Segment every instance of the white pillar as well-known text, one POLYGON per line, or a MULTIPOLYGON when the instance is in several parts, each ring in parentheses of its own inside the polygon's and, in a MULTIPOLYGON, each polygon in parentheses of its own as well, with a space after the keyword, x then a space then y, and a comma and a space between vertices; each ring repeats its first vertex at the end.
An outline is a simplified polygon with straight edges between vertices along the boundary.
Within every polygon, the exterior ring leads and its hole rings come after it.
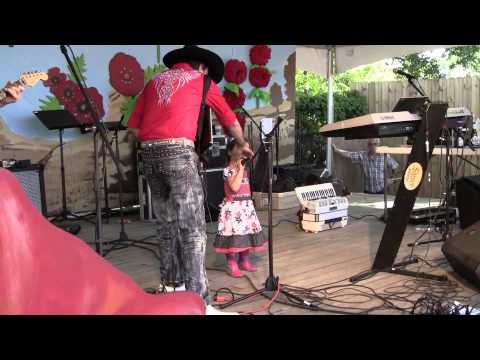
MULTIPOLYGON (((332 46, 328 47, 327 65, 327 71, 328 93, 328 99, 327 97, 328 109, 327 121, 329 125, 334 122, 334 112, 333 89, 333 57, 334 47, 332 46)), ((327 163, 327 168, 331 175, 332 172, 332 138, 328 137, 327 140, 327 155, 326 159, 327 163)))

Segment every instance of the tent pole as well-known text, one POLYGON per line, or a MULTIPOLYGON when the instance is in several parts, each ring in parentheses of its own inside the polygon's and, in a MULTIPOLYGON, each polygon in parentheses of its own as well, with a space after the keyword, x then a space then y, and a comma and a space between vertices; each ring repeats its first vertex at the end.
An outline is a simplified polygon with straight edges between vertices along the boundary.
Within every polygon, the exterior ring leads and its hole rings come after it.
MULTIPOLYGON (((328 106, 328 113, 327 118, 328 124, 333 123, 334 117, 334 112, 333 89, 333 56, 334 46, 328 46, 327 67, 327 72, 328 92, 328 96, 327 100, 328 106)), ((330 174, 332 174, 332 138, 329 137, 327 140, 327 155, 326 162, 327 162, 326 166, 330 174)))

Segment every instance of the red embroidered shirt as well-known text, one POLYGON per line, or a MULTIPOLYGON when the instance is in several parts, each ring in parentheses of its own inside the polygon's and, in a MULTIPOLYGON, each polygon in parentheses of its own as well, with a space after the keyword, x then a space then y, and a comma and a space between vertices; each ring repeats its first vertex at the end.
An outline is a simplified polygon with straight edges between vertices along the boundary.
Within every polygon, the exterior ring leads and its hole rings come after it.
MULTIPOLYGON (((148 82, 138 99, 136 105, 128 123, 128 128, 139 128, 139 141, 156 140, 171 138, 186 138, 194 141, 196 136, 201 101, 203 89, 203 74, 192 68, 189 64, 183 63, 174 65, 171 69, 157 75, 148 82)), ((206 99, 206 103, 215 112, 220 123, 223 127, 227 127, 235 122, 236 116, 226 102, 217 85, 212 80, 206 99)))

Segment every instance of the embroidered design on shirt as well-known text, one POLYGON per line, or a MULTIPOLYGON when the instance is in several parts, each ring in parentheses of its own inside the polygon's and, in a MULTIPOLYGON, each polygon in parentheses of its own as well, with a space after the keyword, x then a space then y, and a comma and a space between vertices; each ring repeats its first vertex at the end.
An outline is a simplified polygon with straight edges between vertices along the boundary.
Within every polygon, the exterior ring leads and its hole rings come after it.
POLYGON ((201 76, 201 73, 197 71, 187 71, 180 69, 173 69, 162 73, 155 77, 154 81, 154 85, 158 95, 158 99, 157 102, 159 106, 164 106, 170 103, 172 97, 178 90, 184 86, 189 82, 201 76))

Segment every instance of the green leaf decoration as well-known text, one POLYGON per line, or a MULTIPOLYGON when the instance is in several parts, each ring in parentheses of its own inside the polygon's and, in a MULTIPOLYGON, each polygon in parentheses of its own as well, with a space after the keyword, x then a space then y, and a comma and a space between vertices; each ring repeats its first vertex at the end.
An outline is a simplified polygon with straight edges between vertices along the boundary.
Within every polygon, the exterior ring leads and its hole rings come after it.
MULTIPOLYGON (((82 54, 76 58, 76 61, 74 61, 74 67, 76 72, 79 76, 79 77, 85 81, 86 81, 86 75, 85 77, 86 71, 86 63, 84 54, 82 54)), ((77 82, 73 74, 69 68, 69 73, 68 78, 73 81, 77 82)))
POLYGON ((257 94, 260 89, 259 88, 255 88, 249 93, 248 97, 249 99, 254 98, 256 99, 258 96, 258 94, 257 94))
POLYGON ((252 90, 249 95, 249 98, 254 98, 257 100, 262 102, 266 105, 268 105, 270 102, 270 96, 268 92, 264 91, 259 88, 256 88, 252 90))
POLYGON ((42 100, 42 99, 39 100, 41 104, 40 107, 39 105, 40 110, 46 111, 55 110, 60 110, 64 108, 62 106, 56 97, 48 95, 46 100, 42 100))
POLYGON ((262 66, 256 64, 252 64, 251 67, 251 69, 258 68, 262 66))
POLYGON ((156 64, 152 66, 148 66, 145 70, 144 68, 144 82, 145 84, 152 78, 159 73, 160 73, 167 69, 167 68, 165 65, 161 64, 156 64))
POLYGON ((122 123, 123 127, 127 125, 131 115, 133 113, 138 97, 139 96, 134 96, 136 97, 127 97, 124 103, 122 104, 121 109, 121 113, 123 116, 122 123))
POLYGON ((236 94, 237 98, 239 95, 240 88, 238 84, 232 83, 228 83, 223 87, 226 89, 236 94))

